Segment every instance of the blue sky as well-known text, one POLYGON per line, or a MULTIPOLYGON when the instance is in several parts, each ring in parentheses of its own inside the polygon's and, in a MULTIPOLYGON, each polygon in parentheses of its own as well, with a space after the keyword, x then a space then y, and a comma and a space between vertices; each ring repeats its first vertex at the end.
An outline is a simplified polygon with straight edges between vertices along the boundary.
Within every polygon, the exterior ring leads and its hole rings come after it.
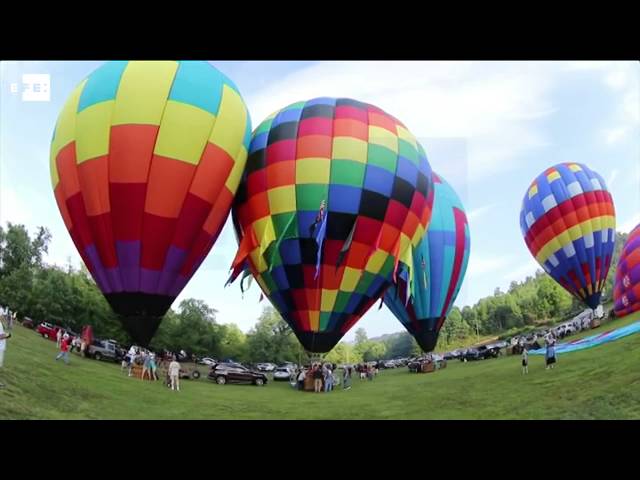
MULTIPOLYGON (((458 192, 470 217, 471 253, 468 271, 456 304, 462 307, 492 293, 496 287, 507 289, 511 280, 521 280, 538 268, 522 240, 518 222, 521 199, 533 179, 546 168, 562 161, 584 162, 603 176, 614 198, 617 215, 617 230, 627 232, 640 222, 640 63, 628 62, 211 62, 235 82, 249 106, 254 128, 269 114, 293 102, 320 96, 345 96, 372 103, 400 119, 421 140, 433 169, 444 176, 458 192)), ((0 220, 26 224, 32 232, 38 225, 46 225, 54 235, 47 262, 79 265, 80 259, 59 215, 49 182, 49 144, 58 112, 74 86, 103 62, 0 62, 0 220), (21 97, 22 74, 50 74, 51 96, 50 102, 24 102, 21 97), (18 91, 13 93, 10 85, 17 84, 18 91)), ((216 245, 179 298, 198 297, 219 310, 219 322, 235 322, 246 332, 252 327, 266 301, 258 303, 260 292, 255 283, 242 299, 238 284, 223 288, 236 247, 232 230, 228 222, 216 245)), ((359 322, 371 336, 399 331, 403 328, 385 307, 378 311, 377 304, 359 322)), ((355 328, 345 337, 352 340, 355 328)))

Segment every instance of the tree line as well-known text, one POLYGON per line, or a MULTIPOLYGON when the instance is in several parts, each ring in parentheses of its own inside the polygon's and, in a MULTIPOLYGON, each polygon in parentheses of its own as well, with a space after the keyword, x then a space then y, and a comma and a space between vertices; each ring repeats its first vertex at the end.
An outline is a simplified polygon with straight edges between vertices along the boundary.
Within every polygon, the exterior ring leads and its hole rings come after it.
MULTIPOLYGON (((37 323, 50 322, 80 333, 83 325, 91 325, 97 337, 114 339, 126 346, 132 342, 83 264, 80 269, 45 264, 43 260, 52 236, 46 228, 40 227, 32 237, 23 225, 8 223, 5 229, 0 225, 0 304, 37 323)), ((291 329, 272 306, 265 307, 253 328, 246 334, 234 323, 218 323, 215 310, 200 299, 187 298, 168 311, 150 345, 152 349, 175 351, 183 350, 198 355, 251 363, 263 362, 306 361, 306 355, 291 329)), ((565 319, 583 309, 582 305, 546 274, 540 271, 521 282, 512 282, 507 292, 496 289, 493 295, 480 299, 475 305, 452 309, 440 333, 437 351, 472 342, 476 336, 499 335, 516 330, 565 319)), ((355 342, 340 342, 326 357, 329 362, 352 363, 417 355, 421 351, 414 339, 405 331, 375 339, 368 339, 364 328, 355 331, 355 342)), ((615 267, 627 234, 617 234, 614 257, 602 300, 608 302, 612 295, 615 267)))

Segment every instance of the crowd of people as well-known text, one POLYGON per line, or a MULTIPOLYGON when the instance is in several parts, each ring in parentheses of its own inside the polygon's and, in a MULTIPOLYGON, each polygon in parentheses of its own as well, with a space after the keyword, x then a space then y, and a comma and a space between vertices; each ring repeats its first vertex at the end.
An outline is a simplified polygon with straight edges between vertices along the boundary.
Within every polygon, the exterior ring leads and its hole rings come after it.
MULTIPOLYGON (((147 376, 151 381, 158 381, 159 377, 157 372, 159 364, 164 364, 166 371, 165 383, 170 387, 172 391, 180 391, 180 374, 181 366, 177 359, 177 355, 167 351, 161 353, 159 356, 154 352, 135 346, 131 346, 127 354, 122 360, 121 371, 127 370, 130 378, 133 374, 134 365, 138 365, 142 367, 140 377, 143 381, 147 376)), ((184 352, 181 353, 185 356, 184 352)))
POLYGON ((342 375, 337 374, 337 365, 333 364, 316 362, 307 367, 302 367, 295 370, 292 375, 291 384, 301 391, 305 390, 305 383, 308 379, 313 380, 313 389, 314 393, 329 392, 334 390, 334 387, 340 385, 340 377, 343 390, 350 390, 352 387, 352 379, 354 374, 357 373, 361 380, 367 380, 371 381, 378 374, 379 370, 377 365, 364 363, 353 366, 349 365, 342 366, 342 375))

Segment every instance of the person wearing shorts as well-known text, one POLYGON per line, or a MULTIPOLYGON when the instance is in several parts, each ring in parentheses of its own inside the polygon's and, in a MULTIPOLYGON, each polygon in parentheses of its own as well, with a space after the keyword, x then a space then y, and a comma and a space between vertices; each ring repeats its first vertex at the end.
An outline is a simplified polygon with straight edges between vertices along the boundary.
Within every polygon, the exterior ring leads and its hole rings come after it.
POLYGON ((526 348, 523 348, 522 355, 522 374, 528 374, 528 352, 526 348))

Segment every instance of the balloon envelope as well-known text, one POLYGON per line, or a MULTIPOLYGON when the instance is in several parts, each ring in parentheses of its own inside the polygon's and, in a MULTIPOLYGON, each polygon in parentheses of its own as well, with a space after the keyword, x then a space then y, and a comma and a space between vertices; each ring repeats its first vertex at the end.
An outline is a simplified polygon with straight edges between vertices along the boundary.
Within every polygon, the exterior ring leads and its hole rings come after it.
POLYGON ((167 61, 138 62, 114 61, 101 66, 79 84, 69 96, 58 118, 51 146, 51 177, 56 200, 66 226, 89 271, 115 312, 120 315, 126 328, 136 341, 146 345, 155 332, 162 317, 198 267, 216 240, 225 221, 245 165, 251 129, 249 114, 236 86, 212 65, 198 61, 181 62, 167 61))
POLYGON ((328 352, 383 293, 390 283, 397 264, 421 239, 431 217, 432 181, 430 167, 423 149, 410 132, 397 120, 376 107, 350 99, 319 98, 289 106, 268 117, 253 133, 247 167, 233 209, 235 227, 241 240, 233 265, 235 273, 246 264, 263 291, 293 330, 304 347, 311 352, 328 352))
POLYGON ((397 285, 393 285, 385 294, 384 301, 387 306, 411 334, 425 352, 432 351, 436 345, 439 331, 456 298, 466 272, 470 249, 470 239, 468 223, 464 208, 457 194, 445 180, 434 172, 434 198, 432 218, 427 232, 413 253, 413 275, 404 264, 405 271, 397 285))
POLYGON ((616 272, 613 296, 614 300, 614 311, 617 316, 621 317, 636 311, 640 310, 640 225, 637 225, 630 233, 621 253, 616 272))
POLYGON ((610 265, 615 243, 615 213, 613 201, 602 177, 585 165, 576 163, 563 163, 547 169, 534 180, 524 197, 520 215, 520 226, 527 246, 543 269, 573 295, 594 310, 599 304, 601 293, 610 265))

